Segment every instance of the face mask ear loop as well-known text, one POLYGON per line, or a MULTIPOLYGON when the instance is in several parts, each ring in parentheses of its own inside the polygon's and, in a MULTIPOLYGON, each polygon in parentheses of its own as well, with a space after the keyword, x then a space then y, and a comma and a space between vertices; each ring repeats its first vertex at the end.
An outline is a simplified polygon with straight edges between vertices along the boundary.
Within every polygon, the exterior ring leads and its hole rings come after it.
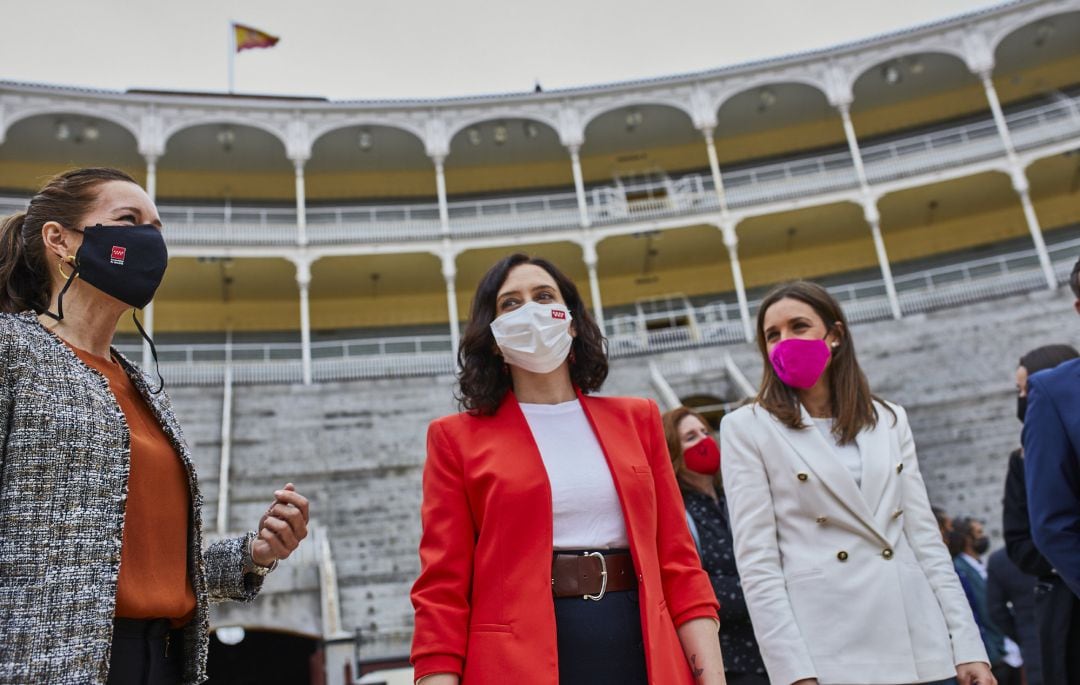
POLYGON ((42 313, 57 321, 62 321, 64 317, 62 301, 65 294, 77 278, 79 270, 77 262, 73 262, 73 272, 68 276, 65 284, 62 288, 57 297, 57 314, 53 313, 46 308, 42 313))
POLYGON ((149 344, 152 356, 155 366, 155 371, 159 380, 159 385, 157 389, 150 391, 156 395, 162 391, 164 385, 164 381, 160 371, 160 365, 154 342, 146 332, 136 316, 136 310, 132 309, 132 317, 138 331, 144 340, 149 344))

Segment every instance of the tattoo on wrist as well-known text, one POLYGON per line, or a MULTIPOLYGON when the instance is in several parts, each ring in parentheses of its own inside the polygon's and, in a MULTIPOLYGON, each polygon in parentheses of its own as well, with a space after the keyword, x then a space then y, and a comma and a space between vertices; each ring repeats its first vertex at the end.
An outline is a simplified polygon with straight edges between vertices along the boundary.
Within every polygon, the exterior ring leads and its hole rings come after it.
POLYGON ((704 668, 699 668, 696 663, 697 655, 695 654, 690 656, 692 674, 695 679, 700 678, 704 672, 704 668))

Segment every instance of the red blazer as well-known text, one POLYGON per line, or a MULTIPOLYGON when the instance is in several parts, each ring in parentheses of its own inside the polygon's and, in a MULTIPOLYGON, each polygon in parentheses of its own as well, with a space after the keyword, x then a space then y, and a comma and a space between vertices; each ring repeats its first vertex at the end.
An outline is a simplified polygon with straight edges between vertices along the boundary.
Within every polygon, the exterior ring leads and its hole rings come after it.
MULTIPOLYGON (((463 684, 558 685, 556 626, 551 586, 553 523, 550 484, 538 450, 516 398, 509 392, 495 415, 486 417, 462 413, 435 420, 429 427, 422 504, 421 572, 410 593, 415 610, 415 628, 411 658, 417 679, 435 673, 459 673, 463 684)), ((683 505, 672 470, 657 406, 646 399, 578 396, 605 453, 623 509, 632 554, 639 579, 640 606, 649 682, 658 685, 692 685, 693 681, 675 628, 694 618, 717 618, 718 604, 687 527, 683 505)))

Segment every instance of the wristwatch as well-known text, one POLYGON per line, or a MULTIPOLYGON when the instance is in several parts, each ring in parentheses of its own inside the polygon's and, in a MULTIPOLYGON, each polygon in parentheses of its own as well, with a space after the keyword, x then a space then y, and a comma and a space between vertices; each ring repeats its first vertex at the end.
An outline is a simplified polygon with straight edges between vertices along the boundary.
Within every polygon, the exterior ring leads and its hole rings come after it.
POLYGON ((252 555, 252 548, 255 537, 249 537, 246 546, 246 551, 243 570, 245 574, 250 573, 260 577, 264 577, 277 568, 278 560, 274 560, 270 566, 263 566, 255 562, 252 555))

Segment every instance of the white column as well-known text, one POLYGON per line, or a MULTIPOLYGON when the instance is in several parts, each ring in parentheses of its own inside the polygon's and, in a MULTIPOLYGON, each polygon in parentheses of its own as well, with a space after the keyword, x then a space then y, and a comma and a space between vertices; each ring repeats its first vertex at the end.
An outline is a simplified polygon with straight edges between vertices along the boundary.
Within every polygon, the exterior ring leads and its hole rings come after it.
POLYGON ((724 244, 728 251, 732 273, 745 338, 747 342, 752 342, 754 338, 754 328, 751 320, 744 281, 738 254, 738 238, 734 221, 727 219, 720 226, 723 233, 724 244))
POLYGON ((301 347, 302 359, 302 377, 304 385, 310 385, 312 381, 311 334, 309 295, 309 288, 311 280, 311 263, 303 260, 296 260, 296 278, 298 286, 300 299, 301 347))
POLYGON ((865 197, 863 202, 864 214, 867 222, 870 226, 876 254, 881 269, 886 290, 887 297, 893 317, 898 320, 902 318, 899 302, 894 280, 880 228, 880 214, 876 206, 876 201, 869 197, 865 197))
POLYGON ((594 318, 603 335, 607 335, 602 301, 597 269, 598 265, 598 256, 595 242, 589 240, 583 243, 583 254, 588 273, 591 299, 594 318))
POLYGON ((456 262, 455 255, 448 251, 442 255, 442 272, 446 286, 451 348, 455 366, 456 368, 458 351, 460 343, 459 316, 456 289, 456 262))
POLYGON ((706 144, 711 173, 722 216, 728 213, 728 208, 719 165, 717 152, 713 135, 713 130, 710 126, 702 130, 706 144))
POLYGON ((1014 189, 1018 194, 1020 198, 1026 223, 1030 232, 1048 288, 1052 290, 1057 289, 1057 281, 1055 272, 1042 234, 1041 229, 1030 195, 1029 183, 1022 169, 1018 167, 1013 169, 1011 176, 1014 189))
POLYGON ((1018 166, 1015 150, 992 78, 991 70, 984 70, 978 74, 983 86, 998 131, 1003 143, 1008 159, 1012 165, 1018 166))
POLYGON ((297 241, 299 245, 307 245, 306 222, 306 193, 304 173, 304 166, 305 160, 298 159, 294 160, 295 174, 295 183, 297 226, 298 230, 297 241))
POLYGON ((885 245, 880 230, 880 215, 876 206, 876 202, 871 192, 850 114, 849 103, 841 103, 837 105, 842 117, 844 130, 863 197, 862 202, 866 219, 870 227, 876 253, 886 290, 887 297, 892 315, 896 319, 903 318, 899 303, 885 245))
POLYGON ((447 194, 444 163, 444 157, 440 156, 432 156, 435 166, 438 203, 439 213, 441 228, 444 235, 449 235, 450 231, 449 223, 447 194))
POLYGON ((146 174, 146 192, 152 201, 156 201, 156 188, 157 184, 156 171, 156 155, 146 155, 145 159, 147 167, 146 174))
POLYGON ((991 70, 983 70, 979 75, 1010 165, 1010 175, 1014 189, 1020 197, 1027 226, 1032 237, 1042 270, 1049 289, 1056 289, 1057 284, 1056 276, 1044 240, 1039 222, 1030 197, 1029 182, 1017 156, 992 78, 991 70))
POLYGON ((579 152, 580 146, 571 144, 568 148, 571 156, 572 168, 579 213, 580 226, 585 227, 589 227, 591 223, 588 213, 587 203, 585 194, 582 171, 579 152))
MULTIPOLYGON (((156 202, 156 188, 157 184, 156 173, 156 155, 145 155, 147 168, 146 175, 146 192, 152 202, 156 202)), ((148 336, 153 337, 154 315, 154 304, 152 300, 142 311, 142 325, 148 336)), ((149 370, 153 362, 153 357, 150 344, 144 340, 142 346, 142 368, 149 370)))

